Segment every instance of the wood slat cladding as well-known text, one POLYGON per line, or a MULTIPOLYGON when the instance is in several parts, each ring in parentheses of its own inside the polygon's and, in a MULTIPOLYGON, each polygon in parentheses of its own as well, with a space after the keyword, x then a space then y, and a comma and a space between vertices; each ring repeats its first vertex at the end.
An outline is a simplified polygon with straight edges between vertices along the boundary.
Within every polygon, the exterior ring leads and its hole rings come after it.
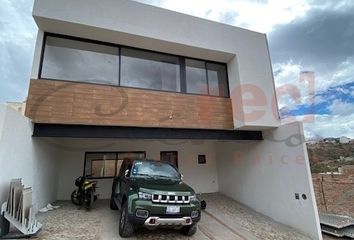
POLYGON ((25 115, 37 123, 77 124, 90 125, 125 126, 154 127, 184 128, 219 129, 233 129, 232 108, 230 99, 220 97, 195 95, 165 92, 140 89, 71 82, 37 79, 31 79, 25 115))

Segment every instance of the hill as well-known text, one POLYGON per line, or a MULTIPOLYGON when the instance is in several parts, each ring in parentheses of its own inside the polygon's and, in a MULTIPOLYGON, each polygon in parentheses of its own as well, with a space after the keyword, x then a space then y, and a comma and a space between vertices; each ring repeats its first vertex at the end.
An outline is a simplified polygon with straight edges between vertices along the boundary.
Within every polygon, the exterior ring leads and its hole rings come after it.
POLYGON ((320 141, 315 143, 308 143, 307 148, 311 167, 311 171, 315 173, 337 171, 340 166, 347 165, 354 165, 354 142, 352 141, 348 143, 341 143, 334 141, 320 141))

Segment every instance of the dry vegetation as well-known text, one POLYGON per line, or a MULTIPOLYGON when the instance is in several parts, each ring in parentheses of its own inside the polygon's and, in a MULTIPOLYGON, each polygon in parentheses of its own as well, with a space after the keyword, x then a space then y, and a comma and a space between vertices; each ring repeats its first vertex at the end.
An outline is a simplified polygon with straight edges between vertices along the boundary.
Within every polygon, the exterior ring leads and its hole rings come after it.
POLYGON ((354 165, 354 160, 350 160, 350 158, 354 159, 354 142, 344 144, 338 143, 327 142, 319 141, 321 142, 311 144, 307 144, 308 153, 311 166, 311 170, 313 173, 328 172, 333 172, 338 171, 338 167, 346 165, 354 165))

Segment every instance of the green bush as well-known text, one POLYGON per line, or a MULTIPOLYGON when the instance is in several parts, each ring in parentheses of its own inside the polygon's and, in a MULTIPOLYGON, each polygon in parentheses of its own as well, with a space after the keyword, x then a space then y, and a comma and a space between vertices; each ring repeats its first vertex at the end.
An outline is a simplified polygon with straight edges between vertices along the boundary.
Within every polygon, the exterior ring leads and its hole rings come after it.
POLYGON ((311 167, 311 172, 314 173, 321 173, 330 172, 334 170, 328 166, 326 165, 328 164, 318 163, 317 164, 313 164, 311 167))

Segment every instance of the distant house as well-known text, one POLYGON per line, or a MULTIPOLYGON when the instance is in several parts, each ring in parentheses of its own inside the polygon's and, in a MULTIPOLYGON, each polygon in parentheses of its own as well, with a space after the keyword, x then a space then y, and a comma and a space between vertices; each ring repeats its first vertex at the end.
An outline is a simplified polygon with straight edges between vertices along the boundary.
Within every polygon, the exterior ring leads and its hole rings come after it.
POLYGON ((343 136, 339 138, 339 142, 343 144, 348 143, 352 140, 351 139, 347 137, 343 136))
POLYGON ((339 139, 338 138, 330 137, 329 138, 325 138, 322 140, 326 143, 339 143, 339 139))

